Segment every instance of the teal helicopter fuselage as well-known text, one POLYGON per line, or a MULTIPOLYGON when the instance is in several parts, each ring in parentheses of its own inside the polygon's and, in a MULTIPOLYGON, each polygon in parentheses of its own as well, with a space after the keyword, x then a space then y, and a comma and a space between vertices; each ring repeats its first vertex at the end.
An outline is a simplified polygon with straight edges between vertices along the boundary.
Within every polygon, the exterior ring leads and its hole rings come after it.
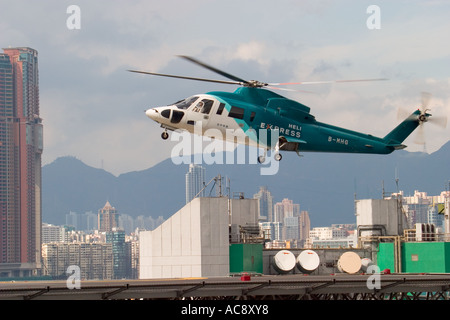
MULTIPOLYGON (((416 111, 401 123, 383 138, 378 137, 319 122, 310 113, 310 108, 300 103, 262 88, 241 87, 233 92, 221 92, 217 91, 196 95, 169 106, 153 108, 146 111, 147 116, 159 123, 167 130, 184 130, 201 135, 263 148, 267 150, 271 149, 300 152, 326 152, 349 153, 388 154, 394 151, 406 147, 402 143, 417 127, 420 123, 419 119, 420 111, 416 111)), ((167 138, 167 133, 163 132, 163 138, 167 138)))

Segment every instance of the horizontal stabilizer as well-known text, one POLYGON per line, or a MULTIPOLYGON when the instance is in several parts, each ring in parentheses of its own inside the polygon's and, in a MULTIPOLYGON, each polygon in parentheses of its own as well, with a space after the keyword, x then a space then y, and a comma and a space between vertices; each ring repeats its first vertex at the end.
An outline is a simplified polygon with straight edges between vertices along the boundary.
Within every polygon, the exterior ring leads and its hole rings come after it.
POLYGON ((396 150, 400 150, 405 148, 408 146, 401 144, 389 144, 386 146, 392 148, 396 150))

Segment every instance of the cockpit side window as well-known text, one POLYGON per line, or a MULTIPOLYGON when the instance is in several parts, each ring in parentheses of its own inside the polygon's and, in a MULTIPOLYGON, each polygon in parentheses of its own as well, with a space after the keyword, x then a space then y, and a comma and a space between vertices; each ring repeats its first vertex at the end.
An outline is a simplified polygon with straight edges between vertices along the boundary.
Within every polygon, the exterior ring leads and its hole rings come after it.
POLYGON ((183 117, 184 116, 184 112, 182 111, 173 110, 171 119, 171 123, 179 123, 183 117))
POLYGON ((204 105, 201 111, 201 112, 205 114, 209 114, 213 105, 214 101, 206 99, 203 99, 204 105))
POLYGON ((161 116, 162 116, 168 119, 170 118, 170 114, 171 110, 170 109, 166 109, 161 112, 161 116))
POLYGON ((196 104, 192 110, 194 112, 200 112, 204 114, 209 114, 214 103, 214 101, 212 100, 207 99, 203 99, 196 104))
POLYGON ((198 98, 199 97, 191 97, 177 102, 173 105, 177 106, 180 109, 186 109, 190 107, 198 98))

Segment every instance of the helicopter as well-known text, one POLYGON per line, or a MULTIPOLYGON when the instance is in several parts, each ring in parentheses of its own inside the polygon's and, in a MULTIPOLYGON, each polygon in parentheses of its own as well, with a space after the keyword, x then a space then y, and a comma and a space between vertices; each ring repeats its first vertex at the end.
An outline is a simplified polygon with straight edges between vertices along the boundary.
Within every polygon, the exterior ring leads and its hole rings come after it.
MULTIPOLYGON (((178 56, 184 59, 218 74, 230 80, 219 80, 133 70, 128 71, 142 74, 240 86, 233 92, 212 91, 207 93, 194 95, 169 105, 150 108, 144 112, 148 117, 158 123, 164 130, 161 135, 163 140, 169 137, 168 131, 184 131, 210 137, 257 147, 264 149, 264 155, 258 155, 258 163, 264 163, 267 151, 272 150, 275 161, 280 161, 282 157, 281 151, 306 152, 389 154, 396 150, 405 148, 404 141, 413 131, 431 119, 428 107, 431 95, 423 92, 421 106, 407 117, 397 126, 382 138, 317 121, 311 113, 309 107, 271 91, 274 90, 293 90, 278 86, 294 85, 388 80, 386 79, 371 79, 276 83, 267 83, 254 80, 246 80, 218 69, 189 56, 178 56)), ((438 123, 445 127, 446 121, 441 119, 438 123)))

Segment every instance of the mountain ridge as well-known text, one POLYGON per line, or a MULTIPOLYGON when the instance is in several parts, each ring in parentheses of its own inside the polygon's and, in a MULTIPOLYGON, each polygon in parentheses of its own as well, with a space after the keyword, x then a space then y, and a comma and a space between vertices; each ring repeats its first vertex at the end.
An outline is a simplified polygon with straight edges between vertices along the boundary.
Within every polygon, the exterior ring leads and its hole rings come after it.
MULTIPOLYGON (((248 199, 258 192, 260 186, 267 186, 274 198, 274 203, 288 198, 300 204, 301 210, 308 210, 313 226, 329 225, 333 223, 354 223, 354 199, 373 198, 381 198, 383 189, 388 193, 397 191, 396 178, 405 195, 413 194, 415 189, 435 195, 445 190, 450 179, 450 167, 447 163, 450 156, 450 140, 438 150, 430 154, 400 150, 388 155, 304 153, 300 159, 295 153, 284 152, 277 174, 264 176, 260 174, 261 165, 247 164, 223 165, 219 164, 203 165, 206 169, 206 183, 219 174, 231 179, 230 192, 243 192, 248 199)), ((188 164, 178 165, 174 164, 171 159, 167 159, 147 169, 125 173, 115 176, 105 170, 91 167, 73 156, 59 158, 43 167, 42 177, 43 183, 42 193, 43 221, 54 224, 65 224, 65 215, 71 211, 79 213, 91 211, 95 214, 108 201, 121 213, 136 217, 140 215, 167 218, 179 210, 185 203, 185 175, 188 170, 188 164)), ((211 191, 208 186, 207 195, 211 191)))

